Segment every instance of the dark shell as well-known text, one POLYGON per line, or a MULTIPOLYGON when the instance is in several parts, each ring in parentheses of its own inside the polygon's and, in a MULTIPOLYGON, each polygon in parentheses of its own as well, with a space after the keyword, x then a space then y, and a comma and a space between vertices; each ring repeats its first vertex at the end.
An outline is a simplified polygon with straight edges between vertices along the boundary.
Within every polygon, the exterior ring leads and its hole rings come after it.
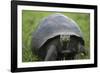
POLYGON ((32 46, 35 48, 40 48, 47 40, 56 36, 64 34, 62 35, 74 35, 79 37, 82 38, 82 34, 77 24, 71 19, 66 16, 65 16, 61 14, 54 14, 52 15, 51 15, 45 18, 41 21, 39 26, 33 34, 32 37, 32 46))

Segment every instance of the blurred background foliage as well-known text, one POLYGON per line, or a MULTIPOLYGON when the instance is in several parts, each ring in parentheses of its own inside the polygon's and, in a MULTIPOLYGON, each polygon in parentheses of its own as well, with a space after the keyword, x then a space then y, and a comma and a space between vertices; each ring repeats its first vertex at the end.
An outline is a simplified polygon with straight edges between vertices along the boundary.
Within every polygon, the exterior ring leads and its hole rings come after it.
POLYGON ((78 24, 80 28, 83 33, 84 38, 85 42, 85 47, 88 51, 88 52, 87 56, 82 57, 85 59, 89 59, 90 57, 90 15, 87 13, 81 13, 67 12, 51 12, 37 11, 27 10, 23 10, 22 13, 22 47, 23 45, 22 50, 22 62, 30 62, 38 60, 38 57, 36 55, 32 54, 31 48, 30 44, 31 44, 32 33, 35 31, 39 24, 39 23, 43 18, 55 13, 61 13, 65 15, 66 16, 67 16, 72 19, 78 24))

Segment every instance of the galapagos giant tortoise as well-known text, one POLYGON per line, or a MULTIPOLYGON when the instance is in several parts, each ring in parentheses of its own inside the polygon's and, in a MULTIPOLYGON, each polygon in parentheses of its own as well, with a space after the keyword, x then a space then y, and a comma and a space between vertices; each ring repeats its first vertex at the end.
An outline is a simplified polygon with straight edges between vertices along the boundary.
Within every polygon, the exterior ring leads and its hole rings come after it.
POLYGON ((76 23, 76 22, 71 19, 68 17, 62 14, 55 13, 57 14, 53 14, 43 19, 39 24, 38 28, 33 32, 32 37, 31 48, 32 46, 32 52, 37 55, 40 59, 40 60, 45 61, 60 60, 66 60, 75 59, 76 55, 80 53, 85 53, 84 44, 85 46, 83 36, 81 31, 79 27, 76 23))

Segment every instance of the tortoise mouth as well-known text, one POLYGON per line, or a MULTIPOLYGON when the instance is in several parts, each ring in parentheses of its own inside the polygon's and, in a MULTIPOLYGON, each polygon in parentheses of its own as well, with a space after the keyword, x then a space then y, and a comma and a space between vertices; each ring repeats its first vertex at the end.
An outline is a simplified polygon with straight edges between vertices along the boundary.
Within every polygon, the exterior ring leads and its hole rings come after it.
POLYGON ((67 53, 71 53, 71 51, 69 50, 64 50, 60 52, 63 54, 67 53))

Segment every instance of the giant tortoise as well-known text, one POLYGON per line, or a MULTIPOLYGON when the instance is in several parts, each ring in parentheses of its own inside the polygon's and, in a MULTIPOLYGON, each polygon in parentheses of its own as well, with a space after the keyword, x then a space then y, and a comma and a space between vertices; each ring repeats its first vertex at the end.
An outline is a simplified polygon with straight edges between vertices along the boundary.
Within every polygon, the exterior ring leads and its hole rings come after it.
POLYGON ((68 17, 62 14, 58 13, 50 15, 49 16, 44 18, 39 24, 38 28, 34 31, 32 35, 32 39, 31 46, 33 54, 35 54, 39 57, 40 61, 47 61, 62 60, 70 60, 75 59, 77 55, 82 53, 85 54, 85 50, 84 45, 85 45, 82 33, 79 27, 76 22, 71 19, 68 17))

